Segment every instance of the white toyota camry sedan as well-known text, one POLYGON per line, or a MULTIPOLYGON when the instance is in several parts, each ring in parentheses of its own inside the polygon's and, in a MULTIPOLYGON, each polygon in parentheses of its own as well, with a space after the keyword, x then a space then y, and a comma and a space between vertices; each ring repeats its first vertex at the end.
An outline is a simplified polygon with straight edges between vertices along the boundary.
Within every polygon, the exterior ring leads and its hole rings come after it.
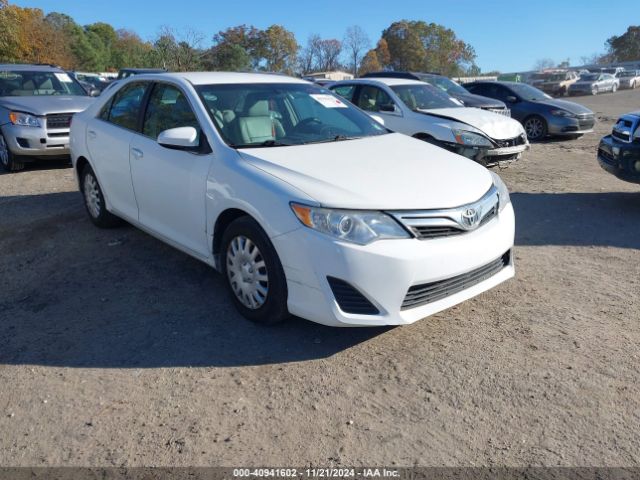
POLYGON ((398 325, 411 323, 484 292, 513 276, 514 215, 507 188, 498 176, 472 161, 425 142, 390 131, 363 112, 327 90, 298 79, 268 74, 212 73, 179 73, 135 76, 110 89, 85 111, 74 116, 71 132, 72 159, 89 217, 98 227, 114 227, 121 218, 222 272, 235 305, 246 318, 263 323, 277 323, 292 314, 320 323, 338 326, 398 325))

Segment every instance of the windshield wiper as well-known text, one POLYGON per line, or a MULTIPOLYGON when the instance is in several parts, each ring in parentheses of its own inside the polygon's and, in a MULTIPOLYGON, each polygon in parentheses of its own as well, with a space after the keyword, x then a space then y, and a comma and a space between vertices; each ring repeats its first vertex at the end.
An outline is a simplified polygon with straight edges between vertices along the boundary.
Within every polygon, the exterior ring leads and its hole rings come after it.
POLYGON ((361 136, 354 136, 340 135, 336 135, 336 136, 326 139, 314 141, 305 142, 302 144, 309 144, 328 143, 342 141, 359 139, 363 137, 361 136))
POLYGON ((292 144, 287 143, 274 140, 267 140, 261 143, 251 144, 231 144, 230 146, 237 149, 242 148, 254 148, 273 147, 288 146, 292 146, 292 144))

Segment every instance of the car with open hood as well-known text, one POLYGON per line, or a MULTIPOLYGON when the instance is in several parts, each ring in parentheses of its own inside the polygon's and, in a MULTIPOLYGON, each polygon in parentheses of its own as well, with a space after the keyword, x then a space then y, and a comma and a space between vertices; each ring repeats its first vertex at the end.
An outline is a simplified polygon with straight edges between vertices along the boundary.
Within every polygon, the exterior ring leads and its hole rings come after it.
POLYGON ((513 276, 514 215, 507 188, 498 175, 470 160, 414 138, 390 131, 359 109, 324 88, 299 79, 272 74, 203 72, 141 75, 130 78, 103 93, 93 105, 74 118, 71 135, 73 163, 88 216, 98 227, 113 227, 122 218, 220 271, 235 306, 246 318, 265 323, 279 322, 291 314, 324 324, 339 326, 401 325, 411 323, 486 291, 513 276))
POLYGON ((69 133, 72 116, 90 105, 93 99, 78 82, 62 69, 43 65, 25 65, 3 64, 0 68, 0 165, 7 171, 21 170, 25 163, 40 159, 69 159, 69 133))
POLYGON ((509 82, 485 81, 477 81, 464 85, 469 91, 496 98, 504 101, 509 105, 512 112, 512 117, 521 122, 530 141, 538 141, 550 136, 578 137, 584 134, 593 132, 595 117, 593 111, 577 103, 559 99, 554 99, 540 90, 528 84, 509 82))
POLYGON ((451 97, 441 90, 423 82, 399 78, 366 78, 354 80, 345 80, 332 85, 330 89, 365 111, 383 119, 385 126, 393 130, 437 145, 486 165, 493 165, 500 162, 517 160, 529 146, 525 132, 520 123, 509 117, 481 109, 464 107, 462 103, 451 97))
POLYGON ((610 135, 603 137, 599 144, 597 157, 601 167, 608 172, 623 180, 634 183, 640 183, 640 111, 636 111, 624 115, 619 118, 615 124, 610 135))

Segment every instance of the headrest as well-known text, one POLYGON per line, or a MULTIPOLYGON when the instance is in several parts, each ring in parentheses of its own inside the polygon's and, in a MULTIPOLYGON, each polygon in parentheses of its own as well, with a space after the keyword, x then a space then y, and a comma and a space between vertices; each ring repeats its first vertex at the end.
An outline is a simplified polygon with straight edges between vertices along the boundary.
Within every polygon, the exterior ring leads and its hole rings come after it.
POLYGON ((249 116, 269 116, 269 100, 257 100, 248 110, 249 116))

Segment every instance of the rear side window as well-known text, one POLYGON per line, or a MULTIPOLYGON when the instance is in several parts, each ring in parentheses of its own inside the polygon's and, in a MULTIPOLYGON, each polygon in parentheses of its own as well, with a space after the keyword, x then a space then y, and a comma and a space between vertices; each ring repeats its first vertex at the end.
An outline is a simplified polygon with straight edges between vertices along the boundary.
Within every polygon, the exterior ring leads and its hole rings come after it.
POLYGON ((366 85, 361 88, 357 103, 360 108, 366 111, 380 112, 381 106, 393 106, 394 104, 388 94, 381 89, 373 86, 366 85))
POLYGON ((137 130, 139 113, 141 108, 143 98, 147 87, 147 83, 133 83, 122 88, 114 97, 112 101, 107 116, 106 111, 101 113, 100 118, 121 127, 136 131, 137 130))
POLYGON ((164 130, 181 127, 193 127, 199 132, 200 128, 197 120, 186 97, 177 87, 166 84, 156 84, 150 96, 149 102, 146 111, 143 129, 143 134, 154 139, 164 130))
POLYGON ((353 100, 353 96, 355 91, 355 85, 345 85, 341 86, 338 86, 332 89, 331 90, 342 97, 351 102, 353 100))

